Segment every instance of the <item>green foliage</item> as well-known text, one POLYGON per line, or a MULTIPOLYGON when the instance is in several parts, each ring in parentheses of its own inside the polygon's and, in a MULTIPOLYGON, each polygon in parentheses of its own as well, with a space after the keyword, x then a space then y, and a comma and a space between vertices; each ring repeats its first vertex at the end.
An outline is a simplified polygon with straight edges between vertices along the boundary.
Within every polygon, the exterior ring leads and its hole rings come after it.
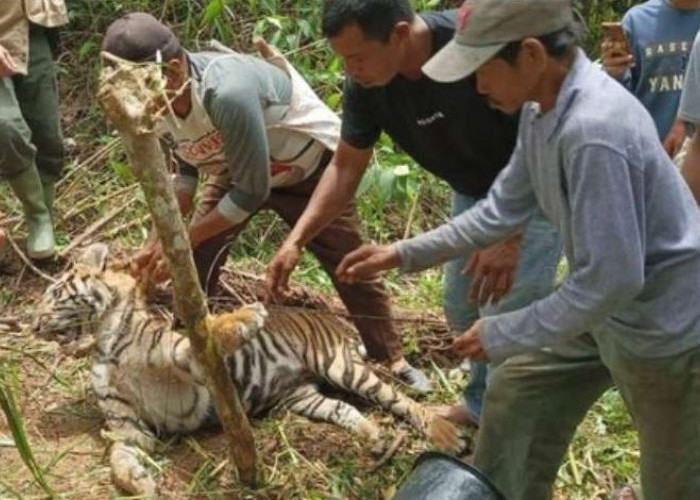
POLYGON ((22 415, 16 403, 14 395, 14 388, 18 386, 16 366, 3 363, 0 366, 0 408, 3 412, 8 425, 12 433, 15 445, 22 459, 34 478, 37 484, 41 487, 48 497, 55 499, 56 495, 45 479, 43 470, 37 463, 35 459, 26 433, 22 415))
POLYGON ((587 37, 585 41, 585 47, 592 57, 598 57, 601 34, 601 23, 607 21, 619 21, 627 10, 631 7, 643 2, 639 0, 576 0, 574 3, 577 9, 585 23, 587 30, 587 37))

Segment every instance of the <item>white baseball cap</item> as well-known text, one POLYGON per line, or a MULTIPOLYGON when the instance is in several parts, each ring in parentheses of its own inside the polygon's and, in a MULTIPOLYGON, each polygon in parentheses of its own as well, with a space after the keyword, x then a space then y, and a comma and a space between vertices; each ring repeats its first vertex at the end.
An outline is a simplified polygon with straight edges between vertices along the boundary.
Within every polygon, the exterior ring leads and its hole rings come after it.
POLYGON ((453 39, 427 62, 422 69, 427 76, 434 80, 442 82, 452 82, 467 77, 492 58, 504 47, 511 42, 556 32, 572 25, 574 21, 571 0, 466 0, 458 11, 457 20, 457 28, 453 39))

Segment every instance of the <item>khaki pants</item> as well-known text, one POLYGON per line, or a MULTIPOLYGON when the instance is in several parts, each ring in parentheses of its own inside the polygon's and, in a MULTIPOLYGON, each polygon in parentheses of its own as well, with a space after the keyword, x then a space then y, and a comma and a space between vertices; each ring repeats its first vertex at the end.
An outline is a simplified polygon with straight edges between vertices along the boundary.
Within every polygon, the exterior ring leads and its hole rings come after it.
POLYGON ((0 177, 11 178, 30 168, 38 168, 40 173, 56 179, 60 176, 64 153, 60 127, 56 73, 47 30, 34 24, 30 26, 30 45, 28 67, 28 74, 4 78, 0 78, 0 177))
MULTIPOLYGON (((359 221, 354 204, 350 204, 340 216, 309 243, 308 248, 317 258, 333 283, 347 309, 352 316, 370 358, 380 362, 395 361, 403 356, 401 340, 390 319, 392 315, 391 304, 387 290, 381 281, 377 280, 349 285, 338 282, 335 277, 334 270, 345 255, 361 245, 359 221)), ((200 280, 208 295, 215 295, 221 267, 227 259, 227 247, 245 227, 250 218, 230 230, 200 244, 193 252, 200 280)), ((261 209, 272 209, 290 226, 294 225, 303 212, 330 158, 328 153, 322 162, 322 166, 309 178, 293 186, 272 189, 269 197, 261 209)), ((212 210, 230 188, 228 178, 212 176, 208 179, 194 218, 201 217, 212 210)))
POLYGON ((645 500, 692 500, 700 498, 700 348, 668 358, 642 359, 623 352, 609 341, 616 333, 603 331, 592 335, 585 335, 561 348, 511 358, 494 370, 487 392, 474 464, 488 476, 509 500, 538 500, 551 498, 553 484, 563 457, 577 427, 592 404, 613 384, 617 386, 634 421, 639 434, 641 457, 641 477, 645 500))

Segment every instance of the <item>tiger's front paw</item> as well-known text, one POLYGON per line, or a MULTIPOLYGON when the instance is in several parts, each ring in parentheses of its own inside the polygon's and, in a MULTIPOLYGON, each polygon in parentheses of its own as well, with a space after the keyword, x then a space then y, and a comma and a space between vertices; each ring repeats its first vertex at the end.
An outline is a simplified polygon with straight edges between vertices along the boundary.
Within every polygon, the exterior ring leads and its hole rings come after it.
POLYGON ((220 354, 226 356, 232 354, 245 343, 252 339, 263 327, 268 315, 267 311, 262 303, 258 302, 242 307, 233 312, 210 317, 209 320, 209 331, 214 337, 220 354))
POLYGON ((137 495, 143 498, 156 498, 156 484, 146 468, 140 461, 138 451, 136 447, 121 442, 117 442, 113 444, 110 454, 110 463, 113 481, 118 488, 131 495, 137 495))
POLYGON ((247 320, 243 319, 247 332, 241 334, 245 335, 253 335, 263 328, 268 317, 268 312, 262 302, 257 302, 241 307, 238 312, 245 318, 247 314, 247 320))

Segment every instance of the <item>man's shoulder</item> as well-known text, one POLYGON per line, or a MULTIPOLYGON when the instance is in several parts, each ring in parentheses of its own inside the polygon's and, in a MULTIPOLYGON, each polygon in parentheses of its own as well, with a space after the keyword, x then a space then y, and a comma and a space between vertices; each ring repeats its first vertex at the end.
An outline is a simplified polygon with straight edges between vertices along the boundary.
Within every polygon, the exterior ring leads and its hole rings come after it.
POLYGON ((649 0, 647 1, 636 5, 630 8, 623 17, 623 22, 647 21, 655 19, 660 13, 675 11, 671 6, 667 4, 666 0, 649 0))
POLYGON ((418 16, 426 22, 432 31, 439 30, 450 30, 454 32, 456 25, 457 10, 453 9, 438 11, 427 11, 418 13, 418 16))
POLYGON ((419 13, 419 17, 426 23, 432 34, 433 50, 434 54, 445 45, 453 38, 456 27, 456 22, 457 10, 446 10, 444 11, 431 11, 419 13))
POLYGON ((564 144, 574 149, 578 146, 595 144, 602 145, 626 155, 632 145, 644 140, 659 141, 653 120, 639 100, 637 99, 615 80, 604 74, 597 74, 588 80, 586 85, 580 88, 568 114, 568 117, 561 130, 561 136, 564 144))
POLYGON ((229 54, 218 52, 199 52, 188 54, 194 79, 199 81, 204 92, 210 89, 227 89, 228 92, 255 93, 261 92, 266 93, 270 86, 277 88, 291 85, 288 75, 278 68, 254 56, 236 53, 229 54))
MULTIPOLYGON (((245 74, 254 70, 258 66, 256 62, 259 59, 253 56, 234 52, 230 53, 215 51, 203 51, 188 53, 190 62, 200 76, 213 70, 218 70, 242 72, 242 79, 245 78, 245 74)), ((268 65, 272 70, 272 66, 268 65)))

